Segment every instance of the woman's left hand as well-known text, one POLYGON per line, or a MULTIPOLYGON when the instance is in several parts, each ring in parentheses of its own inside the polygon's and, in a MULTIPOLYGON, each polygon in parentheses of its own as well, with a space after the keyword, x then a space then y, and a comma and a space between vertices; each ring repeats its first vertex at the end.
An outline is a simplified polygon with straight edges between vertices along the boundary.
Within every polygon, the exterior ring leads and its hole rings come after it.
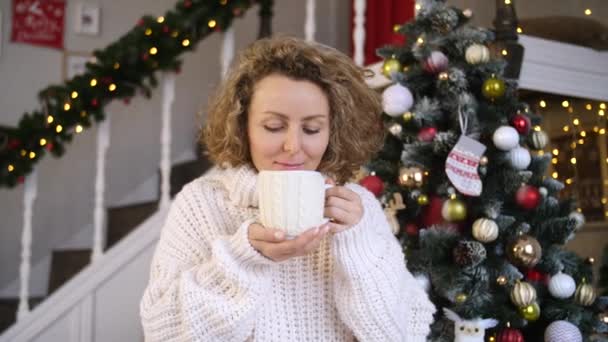
MULTIPOLYGON (((330 224, 331 230, 333 233, 337 233, 346 230, 359 223, 363 215, 363 208, 360 196, 350 189, 343 186, 334 186, 326 190, 324 216, 331 219, 330 224)), ((334 180, 328 179, 327 183, 331 184, 335 184, 334 180)))

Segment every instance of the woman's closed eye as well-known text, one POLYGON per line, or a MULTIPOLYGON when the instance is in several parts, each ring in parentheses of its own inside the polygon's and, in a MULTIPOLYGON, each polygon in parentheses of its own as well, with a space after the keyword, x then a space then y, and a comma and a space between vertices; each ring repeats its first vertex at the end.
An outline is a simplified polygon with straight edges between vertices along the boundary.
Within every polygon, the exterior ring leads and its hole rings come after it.
MULTIPOLYGON (((264 125, 264 129, 272 133, 280 132, 281 131, 285 129, 285 126, 281 125, 264 125)), ((316 127, 303 127, 302 129, 305 134, 312 135, 317 134, 319 133, 321 129, 316 127)))

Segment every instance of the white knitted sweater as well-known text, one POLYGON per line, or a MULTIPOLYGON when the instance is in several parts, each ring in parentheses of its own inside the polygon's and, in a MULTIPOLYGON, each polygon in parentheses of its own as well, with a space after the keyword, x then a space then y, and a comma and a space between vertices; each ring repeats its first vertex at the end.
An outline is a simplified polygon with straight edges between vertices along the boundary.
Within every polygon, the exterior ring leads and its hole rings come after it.
POLYGON ((325 238, 317 250, 307 255, 280 262, 271 261, 252 248, 247 237, 248 226, 257 218, 256 172, 247 166, 233 169, 214 169, 184 187, 174 200, 153 258, 149 283, 141 301, 140 310, 146 341, 281 341, 362 341, 425 341, 435 309, 424 291, 406 269, 402 249, 392 234, 379 204, 372 194, 360 186, 352 184, 347 185, 361 197, 364 207, 364 216, 357 225, 346 231, 325 238))

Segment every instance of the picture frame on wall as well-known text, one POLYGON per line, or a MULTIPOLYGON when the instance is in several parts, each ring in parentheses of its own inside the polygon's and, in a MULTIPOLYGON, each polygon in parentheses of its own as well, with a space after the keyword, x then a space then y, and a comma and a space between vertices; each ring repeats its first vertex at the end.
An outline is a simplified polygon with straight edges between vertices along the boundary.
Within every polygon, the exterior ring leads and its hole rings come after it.
POLYGON ((75 29, 76 33, 90 35, 98 35, 100 31, 100 20, 101 10, 100 6, 96 4, 86 3, 78 3, 76 6, 76 12, 75 29))
POLYGON ((62 74, 64 80, 68 80, 73 78, 75 76, 82 74, 86 71, 86 63, 89 62, 94 63, 96 59, 92 54, 87 52, 83 52, 65 51, 63 58, 63 70, 62 74))

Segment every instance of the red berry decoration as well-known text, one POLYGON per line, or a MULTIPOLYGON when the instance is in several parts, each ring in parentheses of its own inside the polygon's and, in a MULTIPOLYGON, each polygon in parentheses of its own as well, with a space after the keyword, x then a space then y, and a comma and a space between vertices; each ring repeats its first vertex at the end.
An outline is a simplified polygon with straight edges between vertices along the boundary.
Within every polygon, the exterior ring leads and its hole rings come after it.
POLYGON ((23 176, 19 176, 17 180, 17 181, 19 184, 23 184, 25 181, 25 177, 23 176))
POLYGON ((50 143, 46 144, 46 148, 50 153, 53 150, 54 146, 52 142, 48 142, 50 143))
POLYGON ((529 268, 525 273, 525 278, 530 282, 536 282, 547 283, 548 277, 544 274, 533 268, 529 268))
POLYGON ((359 183, 368 190, 373 193, 376 197, 380 196, 384 189, 384 185, 381 179, 377 176, 370 175, 365 177, 359 182, 359 183))
POLYGON ((141 27, 142 26, 144 25, 145 21, 143 19, 139 19, 137 22, 137 26, 141 27))
POLYGON ((521 114, 517 114, 511 118, 510 123, 518 132, 518 133, 522 135, 526 135, 530 132, 531 124, 530 119, 526 116, 521 114))
POLYGON ((93 107, 97 107, 99 104, 98 100, 95 98, 91 100, 91 104, 93 107))
POLYGON ((166 25, 164 25, 162 29, 163 33, 168 33, 170 32, 170 28, 166 25))
POLYGON ((496 341, 499 342, 524 342, 524 338, 522 333, 518 329, 510 328, 506 328, 502 330, 501 330, 496 337, 496 341))
POLYGON ((189 0, 185 0, 184 3, 184 7, 186 8, 190 8, 192 6, 192 2, 189 0))
POLYGON ((528 185, 524 185, 517 190, 516 197, 516 203, 522 208, 527 210, 531 210, 537 207, 540 203, 541 195, 539 191, 536 187, 528 185))
POLYGON ((408 236, 417 236, 419 233, 419 228, 413 223, 409 223, 405 225, 404 230, 408 236))
POLYGON ((238 8, 233 9, 233 15, 239 17, 242 13, 242 9, 237 7, 238 8))
POLYGON ((8 143, 8 148, 9 150, 13 150, 19 147, 21 143, 18 139, 10 139, 8 143))
POLYGON ((433 140, 437 133, 437 129, 434 127, 424 127, 419 131, 418 136, 419 141, 430 142, 433 140))

